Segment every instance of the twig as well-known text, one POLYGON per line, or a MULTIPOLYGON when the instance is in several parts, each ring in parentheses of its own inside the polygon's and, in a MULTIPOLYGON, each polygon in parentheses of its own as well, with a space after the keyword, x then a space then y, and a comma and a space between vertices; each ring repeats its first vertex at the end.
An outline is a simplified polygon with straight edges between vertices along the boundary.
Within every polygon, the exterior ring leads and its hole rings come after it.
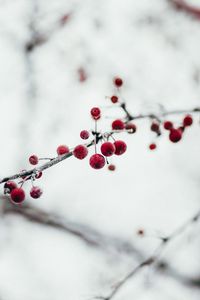
POLYGON ((198 211, 195 215, 182 225, 175 230, 172 234, 167 237, 163 238, 161 243, 157 249, 156 249, 155 253, 148 258, 143 261, 136 267, 126 274, 114 287, 108 296, 104 297, 103 296, 97 297, 96 298, 96 299, 109 300, 113 299, 115 296, 129 280, 135 276, 138 272, 146 266, 149 266, 158 261, 161 254, 163 250, 169 242, 173 240, 183 232, 190 225, 198 220, 200 216, 200 211, 198 211))

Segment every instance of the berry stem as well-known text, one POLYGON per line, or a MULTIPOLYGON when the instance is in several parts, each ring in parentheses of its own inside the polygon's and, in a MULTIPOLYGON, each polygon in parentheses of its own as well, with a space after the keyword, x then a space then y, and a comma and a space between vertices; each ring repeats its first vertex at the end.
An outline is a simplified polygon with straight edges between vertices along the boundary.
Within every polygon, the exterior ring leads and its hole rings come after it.
POLYGON ((95 150, 95 155, 97 152, 97 122, 95 119, 95 144, 94 142, 95 150))

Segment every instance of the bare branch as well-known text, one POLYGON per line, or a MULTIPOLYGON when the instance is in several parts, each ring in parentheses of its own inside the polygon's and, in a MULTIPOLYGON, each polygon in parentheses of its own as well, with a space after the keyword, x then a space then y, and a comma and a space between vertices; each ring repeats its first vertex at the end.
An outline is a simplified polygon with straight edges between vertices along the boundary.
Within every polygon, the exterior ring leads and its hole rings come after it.
POLYGON ((6 201, 7 196, 3 196, 5 203, 3 214, 17 214, 27 219, 28 220, 42 225, 51 227, 68 233, 73 235, 82 241, 86 244, 93 247, 106 251, 116 252, 129 255, 134 256, 141 260, 143 256, 137 248, 135 248, 133 244, 121 238, 114 237, 107 235, 101 233, 89 226, 79 222, 74 222, 63 218, 54 214, 46 212, 40 209, 26 204, 21 207, 15 206, 6 201))
POLYGON ((195 215, 182 225, 175 230, 172 234, 164 238, 162 238, 162 242, 161 243, 156 250, 155 253, 148 258, 143 261, 124 276, 118 283, 114 285, 114 287, 108 296, 104 297, 103 296, 97 297, 96 296, 97 299, 110 300, 114 298, 115 296, 129 280, 133 278, 136 274, 146 266, 149 266, 153 264, 158 261, 163 250, 169 243, 169 242, 173 240, 182 233, 183 233, 188 226, 198 221, 200 217, 200 211, 198 211, 195 215))

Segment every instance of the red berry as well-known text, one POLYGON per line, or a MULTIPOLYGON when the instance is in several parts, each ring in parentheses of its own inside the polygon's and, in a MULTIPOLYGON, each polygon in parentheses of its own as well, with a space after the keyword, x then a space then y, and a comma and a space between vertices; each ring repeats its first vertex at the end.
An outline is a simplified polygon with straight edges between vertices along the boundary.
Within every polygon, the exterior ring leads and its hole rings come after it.
POLYGON ((37 179, 41 178, 41 177, 43 173, 40 171, 35 175, 36 180, 37 179))
POLYGON ((179 129, 173 129, 173 127, 170 131, 169 138, 171 142, 176 143, 181 140, 182 136, 182 131, 179 129))
POLYGON ((90 112, 92 117, 94 120, 98 120, 100 118, 101 114, 101 110, 97 107, 93 107, 90 112))
POLYGON ((58 155, 62 155, 66 154, 70 152, 69 148, 65 145, 60 145, 59 147, 58 145, 57 152, 58 155))
POLYGON ((38 187, 32 187, 30 192, 30 196, 35 199, 39 198, 42 194, 43 193, 41 189, 38 187))
POLYGON ((126 124, 125 128, 128 132, 128 133, 132 134, 136 132, 137 128, 135 124, 130 122, 126 124))
POLYGON ((35 155, 33 155, 29 157, 29 160, 30 164, 35 165, 37 165, 39 160, 37 156, 35 155))
POLYGON ((89 133, 87 130, 84 130, 80 132, 80 137, 85 140, 88 139, 90 134, 89 133))
POLYGON ((153 143, 149 145, 149 149, 151 150, 155 150, 157 147, 155 143, 153 143))
POLYGON ((89 162, 91 167, 95 169, 100 169, 104 167, 105 163, 105 157, 104 159, 103 155, 99 154, 95 154, 90 157, 90 161, 89 162))
POLYGON ((163 125, 166 130, 169 130, 173 128, 173 123, 170 121, 165 121, 163 125))
POLYGON ((83 159, 87 156, 88 152, 88 150, 86 146, 82 145, 79 145, 75 147, 73 151, 73 155, 78 159, 82 160, 83 159))
POLYGON ((115 151, 115 145, 114 147, 113 143, 109 142, 106 142, 102 144, 101 147, 101 152, 104 156, 108 157, 113 155, 115 151))
POLYGON ((159 123, 153 122, 152 121, 151 127, 151 131, 158 133, 159 131, 159 123))
POLYGON ((183 120, 183 124, 185 127, 190 126, 192 125, 193 121, 193 119, 191 115, 186 115, 183 120))
POLYGON ((11 194, 11 200, 14 204, 18 204, 22 203, 25 199, 25 193, 23 189, 21 188, 16 188, 12 190, 10 196, 11 194))
POLYGON ((118 101, 118 97, 114 95, 110 98, 112 103, 117 103, 118 101))
POLYGON ((125 125, 123 121, 119 119, 118 119, 112 122, 112 129, 115 130, 123 130, 125 127, 125 125))
POLYGON ((114 78, 114 83, 117 87, 121 87, 123 84, 123 80, 121 78, 117 77, 114 78))
POLYGON ((117 155, 121 155, 126 152, 127 146, 125 142, 120 140, 118 140, 114 142, 115 148, 115 154, 117 155))
POLYGON ((115 171, 116 167, 114 164, 110 164, 108 167, 108 170, 113 171, 115 171))
POLYGON ((13 181, 7 181, 4 185, 4 193, 7 194, 5 193, 10 193, 13 189, 17 188, 17 184, 13 181))

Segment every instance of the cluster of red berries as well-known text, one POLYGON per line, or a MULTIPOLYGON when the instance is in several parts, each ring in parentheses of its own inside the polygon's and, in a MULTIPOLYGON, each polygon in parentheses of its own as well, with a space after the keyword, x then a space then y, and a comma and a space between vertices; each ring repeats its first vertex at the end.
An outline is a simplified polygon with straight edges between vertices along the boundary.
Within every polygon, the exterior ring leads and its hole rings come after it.
MULTIPOLYGON (((4 185, 4 193, 6 194, 10 194, 10 198, 12 203, 14 204, 18 204, 18 205, 22 203, 25 199, 26 194, 25 193, 24 188, 23 190, 22 186, 18 186, 16 182, 12 181, 7 181, 4 185)), ((42 192, 41 188, 37 186, 33 186, 30 191, 30 196, 35 199, 39 198, 42 194, 42 192)))
MULTIPOLYGON (((127 149, 127 146, 125 142, 121 140, 115 140, 113 136, 115 133, 124 131, 130 134, 134 134, 137 130, 136 124, 129 121, 132 119, 127 112, 127 118, 123 119, 115 119, 111 124, 111 128, 109 132, 105 134, 103 134, 97 130, 97 122, 101 117, 102 113, 100 107, 93 107, 90 112, 91 117, 95 122, 95 131, 91 131, 83 130, 80 133, 80 138, 85 141, 92 135, 93 137, 91 142, 87 144, 82 144, 78 145, 71 150, 69 147, 63 144, 59 145, 56 150, 57 154, 57 159, 62 159, 72 155, 81 161, 88 156, 88 147, 94 144, 95 152, 89 159, 89 164, 94 169, 102 169, 107 163, 109 171, 115 171, 116 167, 115 165, 109 162, 110 157, 115 155, 119 156, 125 153, 127 149), (100 153, 97 153, 97 145, 100 141, 102 142, 100 148, 100 153)), ((158 138, 162 133, 162 128, 169 132, 169 139, 172 143, 176 143, 180 141, 186 128, 193 124, 193 117, 189 114, 184 117, 180 126, 175 126, 172 122, 167 120, 162 122, 157 118, 151 122, 150 128, 156 135, 158 138)), ((19 205, 24 201, 26 196, 23 188, 23 184, 30 179, 33 183, 34 179, 38 179, 43 175, 39 168, 35 167, 32 171, 31 175, 27 176, 25 170, 21 171, 23 175, 19 174, 21 180, 18 184, 13 181, 7 181, 4 186, 4 193, 10 195, 11 202, 19 205)), ((110 97, 111 102, 114 104, 118 103, 120 98, 119 89, 123 85, 123 81, 120 77, 116 77, 112 80, 116 89, 116 93, 110 97)), ((32 187, 29 194, 32 198, 37 199, 42 195, 42 191, 40 187, 31 185, 32 187)), ((29 157, 29 163, 34 166, 38 164, 40 160, 45 159, 54 160, 54 158, 38 158, 38 156, 34 154, 29 157)), ((150 150, 155 150, 157 147, 156 143, 152 143, 148 146, 150 150)), ((121 107, 123 108, 123 103, 121 103, 121 107)), ((139 231, 141 236, 143 233, 139 231)))
MULTIPOLYGON (((109 157, 115 154, 116 155, 121 155, 125 153, 127 148, 127 146, 125 142, 121 140, 117 140, 113 143, 108 141, 103 143, 101 146, 101 154, 98 154, 96 153, 91 156, 89 162, 91 167, 95 169, 100 169, 104 167, 106 163, 107 159, 107 157, 109 157)), ((115 169, 115 166, 113 165, 109 165, 108 169, 112 171, 116 170, 115 169)))
MULTIPOLYGON (((169 140, 173 143, 177 143, 182 139, 185 129, 193 124, 193 120, 192 116, 188 114, 189 115, 184 116, 182 123, 179 127, 175 128, 173 123, 170 121, 164 121, 163 126, 164 129, 168 131, 169 131, 169 140)), ((151 125, 151 130, 157 134, 158 136, 161 135, 161 130, 160 123, 156 121, 157 122, 153 121, 151 125)), ((157 147, 155 143, 153 143, 149 145, 149 149, 151 150, 155 150, 157 147)))

